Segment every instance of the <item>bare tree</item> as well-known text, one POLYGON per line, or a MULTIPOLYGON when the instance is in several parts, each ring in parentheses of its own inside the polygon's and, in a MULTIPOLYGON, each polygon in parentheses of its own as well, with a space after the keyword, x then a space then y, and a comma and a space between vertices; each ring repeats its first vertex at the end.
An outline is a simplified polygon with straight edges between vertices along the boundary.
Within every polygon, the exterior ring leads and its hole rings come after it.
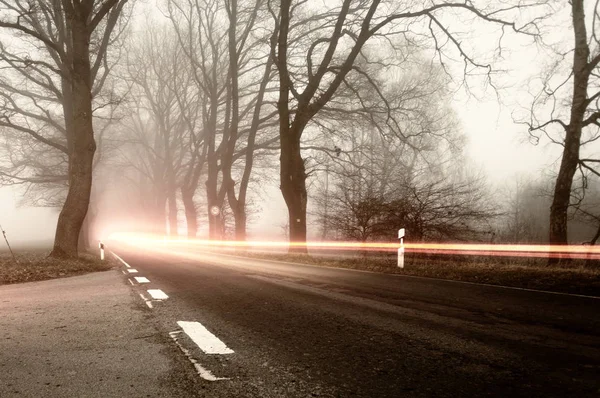
POLYGON ((250 2, 241 2, 243 10, 238 11, 238 0, 227 0, 226 5, 229 23, 228 38, 230 78, 231 120, 227 137, 227 147, 222 157, 223 183, 227 190, 229 204, 235 219, 235 240, 245 240, 247 223, 247 196, 254 163, 256 150, 266 147, 276 141, 276 134, 265 138, 271 120, 277 115, 273 108, 268 114, 263 111, 265 107, 265 97, 272 79, 272 60, 266 46, 268 35, 254 33, 255 26, 266 23, 265 0, 257 0, 250 2), (243 169, 237 185, 232 176, 232 169, 236 160, 243 159, 243 169), (263 130, 263 139, 257 143, 258 130, 263 130), (240 75, 246 83, 244 87, 240 87, 240 75))
MULTIPOLYGON (((168 221, 170 235, 177 235, 178 223, 177 193, 182 187, 182 193, 191 192, 193 202, 193 182, 198 179, 203 162, 201 154, 202 138, 196 130, 198 115, 198 94, 191 82, 191 74, 187 63, 180 63, 181 49, 171 44, 176 40, 173 32, 153 22, 153 27, 137 38, 129 50, 128 62, 124 78, 130 85, 131 116, 123 123, 124 138, 129 140, 130 145, 123 148, 122 153, 128 165, 137 169, 151 185, 151 197, 155 200, 151 207, 151 217, 155 222, 155 230, 160 233, 165 233, 165 215, 168 221)), ((195 220, 189 219, 194 236, 197 226, 195 220)), ((184 201, 190 200, 186 195, 184 201)))
MULTIPOLYGON (((412 240, 479 240, 488 236, 491 220, 498 214, 486 194, 487 189, 482 178, 464 173, 464 167, 457 153, 451 153, 437 140, 436 145, 428 148, 429 154, 425 150, 409 151, 404 142, 384 138, 363 128, 350 137, 351 142, 344 151, 333 157, 326 170, 332 182, 327 195, 328 228, 346 239, 365 241, 377 239, 395 239, 395 231, 400 228, 407 228, 412 240)), ((316 195, 317 204, 323 200, 323 195, 316 195)), ((425 137, 418 136, 420 141, 425 137)))
MULTIPOLYGON (((347 78, 353 74, 363 74, 357 60, 365 55, 361 52, 369 42, 385 43, 391 36, 400 35, 409 43, 423 43, 423 37, 428 37, 430 48, 434 48, 443 65, 447 56, 457 54, 464 60, 466 74, 471 69, 481 69, 489 73, 491 65, 477 60, 466 49, 448 21, 448 14, 496 24, 503 28, 499 35, 501 39, 505 27, 514 31, 525 31, 529 26, 517 27, 514 18, 523 3, 507 4, 503 2, 500 7, 479 8, 469 2, 456 3, 448 2, 435 3, 424 7, 403 2, 367 1, 344 0, 339 6, 310 9, 313 3, 282 0, 277 7, 270 1, 270 9, 276 25, 271 42, 272 55, 279 74, 279 91, 278 108, 280 119, 279 129, 281 149, 280 181, 282 193, 287 204, 290 222, 290 241, 305 242, 307 234, 306 214, 307 204, 306 175, 305 163, 301 153, 302 136, 309 123, 324 109, 347 78)), ((387 128, 402 136, 393 119, 388 118, 387 128)))
POLYGON ((206 146, 206 185, 207 211, 209 219, 209 236, 214 239, 222 236, 226 197, 235 220, 236 239, 245 240, 247 220, 247 197, 257 150, 276 143, 277 138, 274 133, 269 137, 269 128, 277 114, 274 109, 268 110, 265 94, 269 92, 272 73, 272 65, 264 32, 267 22, 265 0, 230 0, 223 3, 212 0, 192 1, 172 0, 167 3, 169 15, 178 36, 179 42, 191 64, 195 82, 202 94, 204 142, 206 146), (215 207, 220 210, 218 215, 213 215, 210 210, 215 207))
MULTIPOLYGON (((600 11, 598 2, 587 9, 592 11, 591 19, 586 17, 586 5, 584 0, 573 0, 556 12, 556 18, 569 13, 574 42, 572 47, 567 50, 553 48, 557 59, 547 75, 543 77, 543 88, 532 104, 529 131, 538 140, 540 133, 546 135, 551 141, 563 147, 561 162, 556 179, 550 213, 549 240, 550 244, 568 244, 568 229, 569 207, 572 201, 577 202, 573 195, 575 189, 573 185, 576 172, 580 170, 582 177, 580 181, 584 184, 586 171, 600 176, 597 166, 600 160, 593 156, 589 157, 582 153, 586 145, 600 138, 600 83, 598 66, 600 62, 600 42, 597 29, 600 23, 600 11)), ((559 261, 550 257, 549 262, 559 261)))
MULTIPOLYGON (((87 213, 91 189, 93 160, 96 149, 93 124, 93 112, 94 82, 106 79, 109 73, 107 52, 127 0, 84 1, 53 1, 25 2, 4 0, 0 2, 0 27, 10 31, 15 39, 19 37, 32 50, 29 55, 21 59, 12 57, 16 69, 24 75, 31 73, 38 81, 34 83, 53 93, 60 101, 48 101, 56 103, 51 110, 47 110, 41 124, 47 123, 66 136, 66 145, 56 141, 56 136, 45 137, 38 129, 20 129, 23 125, 7 126, 35 138, 46 145, 65 153, 68 158, 68 192, 58 221, 52 257, 77 257, 79 233, 87 213), (62 114, 63 119, 58 119, 52 115, 53 110, 56 116, 62 114)), ((4 114, 4 122, 12 116, 4 114)), ((31 99, 36 102, 35 92, 31 99)))
POLYGON ((218 183, 220 171, 219 158, 225 147, 224 133, 230 117, 230 108, 226 105, 227 101, 226 97, 228 86, 227 82, 229 73, 227 43, 227 31, 220 22, 226 20, 226 14, 224 6, 221 2, 214 0, 172 0, 167 2, 168 14, 176 33, 180 46, 191 66, 195 84, 202 93, 202 125, 205 133, 206 157, 206 186, 207 212, 209 219, 209 237, 214 238, 220 237, 222 229, 222 218, 218 215, 211 215, 211 208, 215 207, 222 211, 227 189, 218 183))

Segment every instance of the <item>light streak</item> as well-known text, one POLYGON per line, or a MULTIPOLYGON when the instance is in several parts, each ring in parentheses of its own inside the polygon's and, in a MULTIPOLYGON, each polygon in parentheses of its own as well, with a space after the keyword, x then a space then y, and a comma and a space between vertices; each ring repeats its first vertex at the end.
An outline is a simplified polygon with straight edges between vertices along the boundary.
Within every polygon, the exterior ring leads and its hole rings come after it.
MULTIPOLYGON (((200 248, 221 249, 241 249, 261 251, 277 250, 281 253, 288 249, 294 249, 350 251, 361 251, 396 252, 400 246, 397 242, 389 242, 322 241, 297 242, 277 241, 240 241, 174 238, 147 234, 127 233, 113 233, 109 238, 110 240, 146 248, 159 246, 180 247, 188 249, 200 248)), ((404 243, 405 253, 415 253, 453 255, 488 256, 559 258, 600 259, 600 247, 585 245, 542 245, 520 244, 480 244, 448 243, 404 243)))

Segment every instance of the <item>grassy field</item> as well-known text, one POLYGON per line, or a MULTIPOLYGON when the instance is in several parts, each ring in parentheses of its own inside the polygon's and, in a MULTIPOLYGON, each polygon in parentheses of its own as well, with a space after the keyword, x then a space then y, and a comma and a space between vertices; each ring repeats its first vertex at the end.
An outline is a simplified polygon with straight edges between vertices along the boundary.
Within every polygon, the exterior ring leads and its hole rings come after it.
POLYGON ((59 260, 51 259, 47 257, 49 250, 36 249, 30 248, 26 250, 20 249, 15 251, 17 262, 15 262, 9 251, 0 251, 0 285, 18 283, 37 281, 80 275, 92 272, 103 271, 113 268, 114 264, 108 261, 101 262, 97 255, 81 254, 79 259, 71 260, 59 260))
POLYGON ((430 255, 408 254, 405 258, 405 269, 397 268, 396 256, 368 256, 353 258, 342 258, 279 254, 249 253, 244 256, 323 266, 364 270, 368 271, 444 279, 515 287, 596 296, 600 296, 600 264, 586 265, 583 261, 577 260, 549 267, 545 259, 501 258, 497 257, 430 255))

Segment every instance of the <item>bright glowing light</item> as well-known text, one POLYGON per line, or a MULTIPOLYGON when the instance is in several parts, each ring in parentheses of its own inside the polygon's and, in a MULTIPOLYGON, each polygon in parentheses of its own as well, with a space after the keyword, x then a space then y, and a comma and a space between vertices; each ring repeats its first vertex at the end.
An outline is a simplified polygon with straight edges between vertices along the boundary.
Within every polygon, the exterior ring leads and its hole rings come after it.
MULTIPOLYGON (((261 250, 278 249, 282 251, 289 248, 306 248, 310 250, 365 251, 396 252, 399 247, 399 243, 391 242, 298 242, 276 241, 238 241, 174 238, 147 234, 127 233, 113 233, 108 239, 136 246, 151 247, 168 245, 175 247, 193 248, 198 247, 208 247, 212 249, 229 249, 244 248, 250 250, 261 250)), ((457 255, 502 256, 524 257, 600 259, 600 247, 596 246, 572 245, 527 245, 505 244, 473 244, 451 243, 409 243, 404 244, 406 253, 419 253, 457 255)))

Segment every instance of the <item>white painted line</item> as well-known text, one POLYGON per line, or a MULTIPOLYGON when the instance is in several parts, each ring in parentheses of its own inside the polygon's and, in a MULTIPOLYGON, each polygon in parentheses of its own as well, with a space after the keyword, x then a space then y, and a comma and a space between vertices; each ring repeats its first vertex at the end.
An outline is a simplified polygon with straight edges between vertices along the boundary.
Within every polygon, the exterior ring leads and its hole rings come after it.
POLYGON ((174 340, 177 345, 194 366, 199 376, 208 381, 228 380, 228 378, 221 378, 214 376, 210 370, 206 369, 195 359, 191 356, 190 352, 181 345, 178 340, 177 336, 181 331, 177 331, 175 332, 169 332, 170 337, 174 340))
POLYGON ((168 295, 165 294, 162 290, 158 289, 148 289, 147 291, 154 300, 164 300, 168 299, 168 295))
POLYGON ((146 277, 134 277, 135 281, 141 284, 142 283, 150 283, 150 279, 149 281, 146 277))
POLYGON ((131 285, 135 285, 133 281, 130 279, 128 279, 128 281, 131 285))
POLYGON ((124 271, 120 271, 125 275, 127 275, 127 272, 124 271))
POLYGON ((130 273, 138 273, 138 271, 136 269, 130 268, 126 270, 130 273))
POLYGON ((207 354, 231 354, 235 352, 227 347, 223 342, 210 332, 201 324, 198 322, 178 321, 177 323, 183 330, 194 342, 201 350, 207 354))
POLYGON ((113 255, 114 256, 119 260, 128 268, 130 268, 130 265, 128 264, 120 257, 115 253, 113 252, 111 252, 113 255))

